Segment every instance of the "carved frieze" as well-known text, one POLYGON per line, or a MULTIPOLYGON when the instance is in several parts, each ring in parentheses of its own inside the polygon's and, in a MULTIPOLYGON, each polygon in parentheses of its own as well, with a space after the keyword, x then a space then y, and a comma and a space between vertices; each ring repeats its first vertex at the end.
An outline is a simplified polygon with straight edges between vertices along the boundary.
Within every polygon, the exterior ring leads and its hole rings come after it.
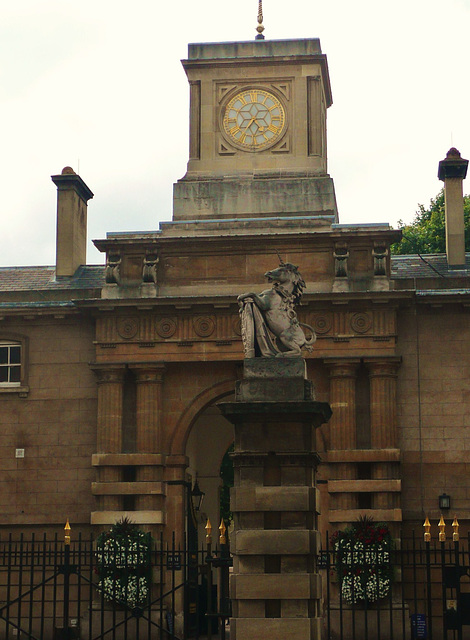
POLYGON ((319 335, 324 335, 328 334, 331 330, 332 326, 332 318, 330 314, 315 314, 311 322, 316 334, 319 335))
POLYGON ((365 312, 363 314, 362 312, 353 314, 350 321, 352 330, 356 333, 363 334, 367 333, 371 329, 372 325, 372 318, 370 314, 365 312))
MULTIPOLYGON (((215 342, 240 340, 241 330, 239 314, 230 310, 219 310, 211 314, 191 314, 186 310, 172 315, 162 315, 146 312, 129 315, 108 314, 98 317, 96 339, 101 348, 110 347, 123 342, 137 343, 141 346, 153 346, 161 342, 169 341, 181 343, 198 343, 206 340, 215 342)), ((379 308, 368 310, 349 309, 347 304, 343 308, 325 309, 315 311, 309 307, 299 308, 299 321, 312 327, 319 339, 339 339, 370 338, 376 340, 387 340, 396 336, 396 311, 392 308, 379 308)))
POLYGON ((137 335, 139 327, 139 323, 138 318, 134 317, 120 317, 117 322, 117 331, 120 337, 127 340, 135 338, 137 335))
POLYGON ((173 337, 176 332, 177 328, 177 322, 176 318, 168 317, 158 318, 156 322, 156 330, 159 336, 167 339, 173 337))
POLYGON ((209 316, 196 316, 193 320, 193 327, 196 334, 200 337, 210 337, 214 332, 215 326, 215 322, 213 318, 209 316))

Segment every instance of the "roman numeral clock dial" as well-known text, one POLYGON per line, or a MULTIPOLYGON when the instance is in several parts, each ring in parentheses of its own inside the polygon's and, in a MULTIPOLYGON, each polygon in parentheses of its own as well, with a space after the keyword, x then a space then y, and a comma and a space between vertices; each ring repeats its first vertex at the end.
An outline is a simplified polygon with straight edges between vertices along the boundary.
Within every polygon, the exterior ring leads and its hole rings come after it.
POLYGON ((278 141, 284 133, 286 128, 286 116, 284 107, 278 98, 273 94, 267 91, 259 89, 247 89, 236 94, 228 103, 223 112, 223 129, 230 142, 239 148, 248 151, 259 151, 270 147, 278 141))

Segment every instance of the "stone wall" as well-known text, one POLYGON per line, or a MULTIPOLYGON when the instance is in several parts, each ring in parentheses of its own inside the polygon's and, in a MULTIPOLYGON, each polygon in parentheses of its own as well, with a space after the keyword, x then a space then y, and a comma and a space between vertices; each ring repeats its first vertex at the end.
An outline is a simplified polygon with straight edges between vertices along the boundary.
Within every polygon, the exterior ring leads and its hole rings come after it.
MULTIPOLYGON (((83 531, 89 523, 93 500, 90 490, 93 473, 90 463, 96 440, 96 381, 88 364, 93 358, 94 325, 78 316, 66 316, 58 319, 15 320, 14 334, 27 338, 25 360, 29 390, 21 393, 3 389, 1 393, 0 429, 0 499, 2 503, 0 526, 10 528, 17 524, 23 530, 27 527, 37 527, 41 532, 50 526, 62 530, 67 517, 73 526, 79 522, 83 531), (24 458, 15 458, 16 448, 24 449, 24 458)), ((4 321, 0 336, 10 334, 14 325, 4 321)))
MULTIPOLYGON (((456 512, 461 525, 470 518, 468 477, 470 470, 469 456, 470 442, 468 436, 470 424, 470 328, 467 309, 459 305, 450 305, 438 308, 426 305, 405 309, 399 313, 397 352, 403 357, 398 382, 398 405, 399 445, 402 451, 402 472, 403 486, 402 501, 403 515, 409 529, 414 528, 421 533, 423 514, 428 515, 433 524, 439 519, 438 496, 445 492, 451 496, 451 510, 443 517, 450 520, 456 512)), ((437 536, 437 526, 433 532, 437 536)))

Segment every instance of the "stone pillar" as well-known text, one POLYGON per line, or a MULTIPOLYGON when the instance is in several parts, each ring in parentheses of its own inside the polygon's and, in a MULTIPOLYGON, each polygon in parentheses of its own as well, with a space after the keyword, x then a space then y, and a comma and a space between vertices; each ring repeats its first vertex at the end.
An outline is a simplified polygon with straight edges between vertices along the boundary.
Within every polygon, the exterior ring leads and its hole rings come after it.
MULTIPOLYGON (((122 447, 123 390, 125 370, 125 365, 111 365, 103 364, 92 366, 98 378, 98 405, 97 428, 97 453, 121 453, 122 447)), ((98 482, 121 482, 121 467, 103 466, 98 469, 98 482)), ((104 495, 99 498, 100 511, 113 511, 121 509, 122 498, 118 495, 104 495)))
MULTIPOLYGON (((394 449, 398 448, 397 433, 397 412, 396 399, 397 373, 400 362, 399 357, 371 359, 366 361, 369 372, 370 388, 371 449, 394 449)), ((390 462, 373 462, 372 478, 377 480, 386 479, 392 479, 397 477, 398 472, 396 463, 390 462)), ((399 506, 399 494, 389 493, 374 493, 372 508, 381 509, 391 509, 399 506)))
MULTIPOLYGON (((137 391, 136 396, 136 453, 160 453, 162 436, 161 429, 162 385, 165 368, 164 363, 154 363, 150 364, 135 364, 130 367, 135 374, 137 391)), ((141 465, 137 467, 136 478, 137 482, 161 481, 161 467, 141 465)), ((137 495, 136 500, 136 510, 152 510, 161 509, 161 504, 157 504, 157 497, 153 495, 137 495)))
POLYGON ((320 459, 315 450, 315 428, 329 419, 331 412, 328 404, 314 401, 311 383, 305 379, 305 361, 301 358, 255 358, 245 360, 244 379, 238 383, 235 402, 219 404, 223 414, 234 424, 235 442, 233 455, 235 476, 231 502, 235 529, 231 539, 231 550, 234 557, 234 566, 231 578, 231 596, 233 611, 231 622, 231 640, 282 640, 291 639, 313 640, 321 637, 320 601, 322 596, 321 581, 317 568, 317 556, 320 540, 317 528, 318 510, 318 492, 315 486, 315 471, 320 459))
MULTIPOLYGON (((329 370, 330 386, 330 405, 333 413, 329 425, 330 440, 328 449, 335 450, 348 451, 356 449, 356 384, 357 370, 360 363, 360 359, 334 359, 325 362, 329 370)), ((330 507, 335 510, 357 509, 357 493, 337 493, 331 495, 330 507)), ((339 462, 334 464, 331 474, 331 479, 338 480, 349 480, 357 478, 357 471, 355 463, 339 462)))

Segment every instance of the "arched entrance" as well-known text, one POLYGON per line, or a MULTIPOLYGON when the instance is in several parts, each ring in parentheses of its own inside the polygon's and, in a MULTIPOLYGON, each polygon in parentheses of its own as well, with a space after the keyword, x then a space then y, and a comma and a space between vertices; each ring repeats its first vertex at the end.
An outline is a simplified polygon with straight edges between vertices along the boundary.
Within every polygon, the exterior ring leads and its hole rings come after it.
POLYGON ((197 515, 198 537, 200 541, 204 540, 207 517, 211 521, 215 534, 220 522, 220 495, 222 484, 222 480, 220 476, 220 471, 222 460, 227 450, 233 442, 233 427, 221 414, 215 403, 211 403, 199 415, 193 424, 186 445, 186 455, 189 461, 187 472, 193 480, 197 477, 200 488, 205 494, 201 509, 197 515))

